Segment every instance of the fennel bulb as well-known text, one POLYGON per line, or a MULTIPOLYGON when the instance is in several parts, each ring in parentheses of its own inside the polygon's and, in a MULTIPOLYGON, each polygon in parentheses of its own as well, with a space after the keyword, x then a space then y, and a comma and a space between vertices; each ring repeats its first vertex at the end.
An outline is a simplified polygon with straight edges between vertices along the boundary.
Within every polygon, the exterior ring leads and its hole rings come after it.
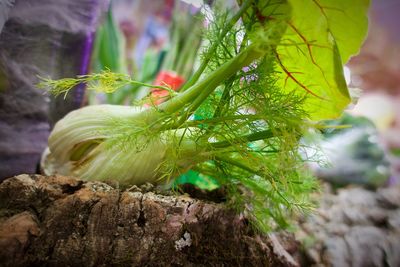
MULTIPOLYGON (((49 138, 48 147, 42 158, 43 171, 47 175, 57 174, 66 175, 71 175, 88 180, 112 180, 117 178, 121 184, 141 184, 147 182, 154 182, 164 176, 163 164, 168 166, 168 161, 174 159, 177 165, 177 171, 184 172, 200 160, 208 158, 200 154, 198 146, 189 140, 184 139, 183 130, 168 130, 156 137, 143 135, 130 142, 112 140, 120 137, 118 131, 122 121, 126 125, 140 124, 139 115, 143 108, 113 105, 92 105, 71 112, 56 124, 49 138), (173 149, 179 141, 179 152, 173 149)), ((175 172, 168 175, 173 176, 175 172)))

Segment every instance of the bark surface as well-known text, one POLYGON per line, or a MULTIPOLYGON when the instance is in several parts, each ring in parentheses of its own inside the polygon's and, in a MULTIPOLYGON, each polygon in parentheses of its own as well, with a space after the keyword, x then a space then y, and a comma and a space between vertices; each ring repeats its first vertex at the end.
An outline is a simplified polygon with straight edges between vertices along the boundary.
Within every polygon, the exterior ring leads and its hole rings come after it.
POLYGON ((224 205, 195 199, 185 196, 163 196, 152 192, 130 191, 121 191, 101 182, 86 182, 63 176, 20 175, 3 181, 0 185, 0 266, 7 266, 297 266, 295 256, 298 250, 298 244, 292 235, 282 233, 265 236, 254 234, 246 219, 226 209, 224 205))

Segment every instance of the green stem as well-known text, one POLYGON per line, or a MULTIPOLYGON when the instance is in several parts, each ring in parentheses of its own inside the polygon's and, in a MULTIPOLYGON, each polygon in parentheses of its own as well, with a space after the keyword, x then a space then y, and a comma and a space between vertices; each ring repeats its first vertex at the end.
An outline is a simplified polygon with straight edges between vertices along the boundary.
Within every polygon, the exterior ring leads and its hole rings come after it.
POLYGON ((209 49, 206 54, 202 63, 196 72, 192 75, 191 79, 187 82, 185 84, 181 89, 182 92, 188 89, 197 82, 201 75, 203 73, 212 57, 213 57, 217 48, 220 44, 220 42, 226 35, 229 31, 236 23, 241 17, 247 9, 251 6, 252 0, 246 0, 242 5, 238 12, 230 19, 226 26, 222 31, 219 36, 218 41, 213 44, 209 49))
POLYGON ((259 171, 253 170, 255 169, 242 163, 237 161, 237 160, 224 156, 216 156, 215 159, 235 166, 247 171, 256 175, 262 175, 259 171))
POLYGON ((180 23, 181 17, 178 11, 180 8, 179 6, 180 2, 176 1, 177 6, 175 8, 173 13, 173 17, 172 30, 170 47, 164 60, 161 67, 162 70, 173 70, 175 63, 178 54, 180 41, 179 42, 180 36, 180 30, 182 26, 180 23))
POLYGON ((273 131, 269 130, 265 130, 263 131, 257 132, 231 139, 232 140, 226 140, 218 142, 210 143, 211 147, 216 148, 223 148, 231 146, 237 144, 247 143, 265 139, 274 137, 273 131))
POLYGON ((217 106, 213 115, 213 118, 216 118, 220 116, 225 105, 229 105, 230 90, 234 80, 232 78, 225 86, 223 93, 219 102, 217 106))
POLYGON ((205 78, 199 82, 194 85, 186 91, 174 98, 169 101, 162 104, 163 105, 159 107, 166 112, 173 112, 177 111, 185 105, 191 103, 199 98, 203 100, 208 97, 208 95, 214 91, 217 86, 221 84, 221 82, 230 77, 240 70, 265 54, 265 52, 261 52, 255 45, 251 45, 241 53, 224 64, 205 78))
POLYGON ((170 114, 181 111, 183 107, 196 101, 201 102, 207 98, 221 82, 233 75, 244 67, 249 65, 255 60, 263 56, 266 52, 259 49, 257 45, 255 44, 249 46, 236 56, 221 66, 205 78, 188 89, 184 92, 178 94, 174 97, 158 106, 157 109, 148 109, 143 112, 142 115, 144 119, 149 122, 157 120, 162 114, 170 114))
POLYGON ((145 87, 161 89, 165 90, 171 93, 175 93, 175 91, 170 88, 166 86, 159 86, 151 84, 149 84, 137 81, 131 80, 130 79, 129 84, 139 86, 145 86, 145 87))
POLYGON ((173 70, 186 79, 190 76, 183 75, 187 73, 186 68, 189 67, 191 72, 200 42, 201 34, 200 28, 201 26, 200 22, 201 22, 198 18, 194 18, 195 21, 192 22, 189 29, 191 31, 184 33, 185 38, 183 41, 183 45, 181 49, 179 57, 173 70))
POLYGON ((252 122, 252 121, 265 119, 267 118, 263 115, 256 115, 250 114, 252 115, 234 115, 219 117, 215 117, 208 119, 195 120, 191 121, 187 121, 182 127, 186 127, 197 126, 200 124, 211 124, 228 121, 242 120, 246 120, 246 122, 252 122))
POLYGON ((199 49, 201 43, 201 39, 199 38, 194 42, 196 43, 192 44, 192 49, 194 50, 193 52, 189 54, 189 57, 186 61, 181 74, 186 80, 192 76, 194 70, 194 66, 196 61, 199 49), (193 48, 193 47, 197 47, 195 48, 193 48))

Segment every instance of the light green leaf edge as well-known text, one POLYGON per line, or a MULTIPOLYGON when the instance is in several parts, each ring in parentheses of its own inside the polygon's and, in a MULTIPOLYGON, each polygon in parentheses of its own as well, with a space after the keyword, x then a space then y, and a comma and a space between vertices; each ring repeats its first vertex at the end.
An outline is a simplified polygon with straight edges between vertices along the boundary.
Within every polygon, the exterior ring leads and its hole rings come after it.
POLYGON ((369 0, 288 0, 292 7, 292 17, 275 55, 278 67, 278 85, 286 91, 293 92, 306 96, 304 109, 310 114, 310 119, 315 120, 333 119, 338 117, 351 101, 343 73, 343 66, 353 54, 357 54, 367 33, 368 23, 367 15, 369 4, 369 0))

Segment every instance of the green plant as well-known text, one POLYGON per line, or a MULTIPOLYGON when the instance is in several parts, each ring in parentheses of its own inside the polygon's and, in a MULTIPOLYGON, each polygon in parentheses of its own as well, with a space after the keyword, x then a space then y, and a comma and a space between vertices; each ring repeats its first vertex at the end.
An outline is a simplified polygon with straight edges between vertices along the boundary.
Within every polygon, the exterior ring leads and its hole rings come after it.
MULTIPOLYGON (((352 54, 356 53, 366 33, 368 1, 360 0, 350 1, 286 0, 254 1, 239 1, 240 8, 234 15, 217 9, 205 37, 209 43, 202 53, 200 66, 182 88, 180 92, 169 90, 172 96, 166 102, 148 108, 106 105, 90 106, 72 112, 56 125, 49 139, 49 151, 43 162, 44 168, 49 173, 58 173, 99 180, 115 179, 122 184, 168 181, 190 169, 214 177, 227 188, 229 202, 248 215, 259 229, 268 230, 277 226, 283 227, 288 226, 288 219, 293 212, 310 208, 309 195, 315 188, 315 181, 306 173, 299 155, 299 140, 305 130, 319 120, 338 117, 350 100, 343 76, 342 66, 352 54)), ((54 93, 68 92, 75 83, 90 82, 98 90, 112 91, 124 85, 135 83, 129 76, 105 71, 99 74, 55 81, 46 80, 41 86, 50 87, 54 93)))

